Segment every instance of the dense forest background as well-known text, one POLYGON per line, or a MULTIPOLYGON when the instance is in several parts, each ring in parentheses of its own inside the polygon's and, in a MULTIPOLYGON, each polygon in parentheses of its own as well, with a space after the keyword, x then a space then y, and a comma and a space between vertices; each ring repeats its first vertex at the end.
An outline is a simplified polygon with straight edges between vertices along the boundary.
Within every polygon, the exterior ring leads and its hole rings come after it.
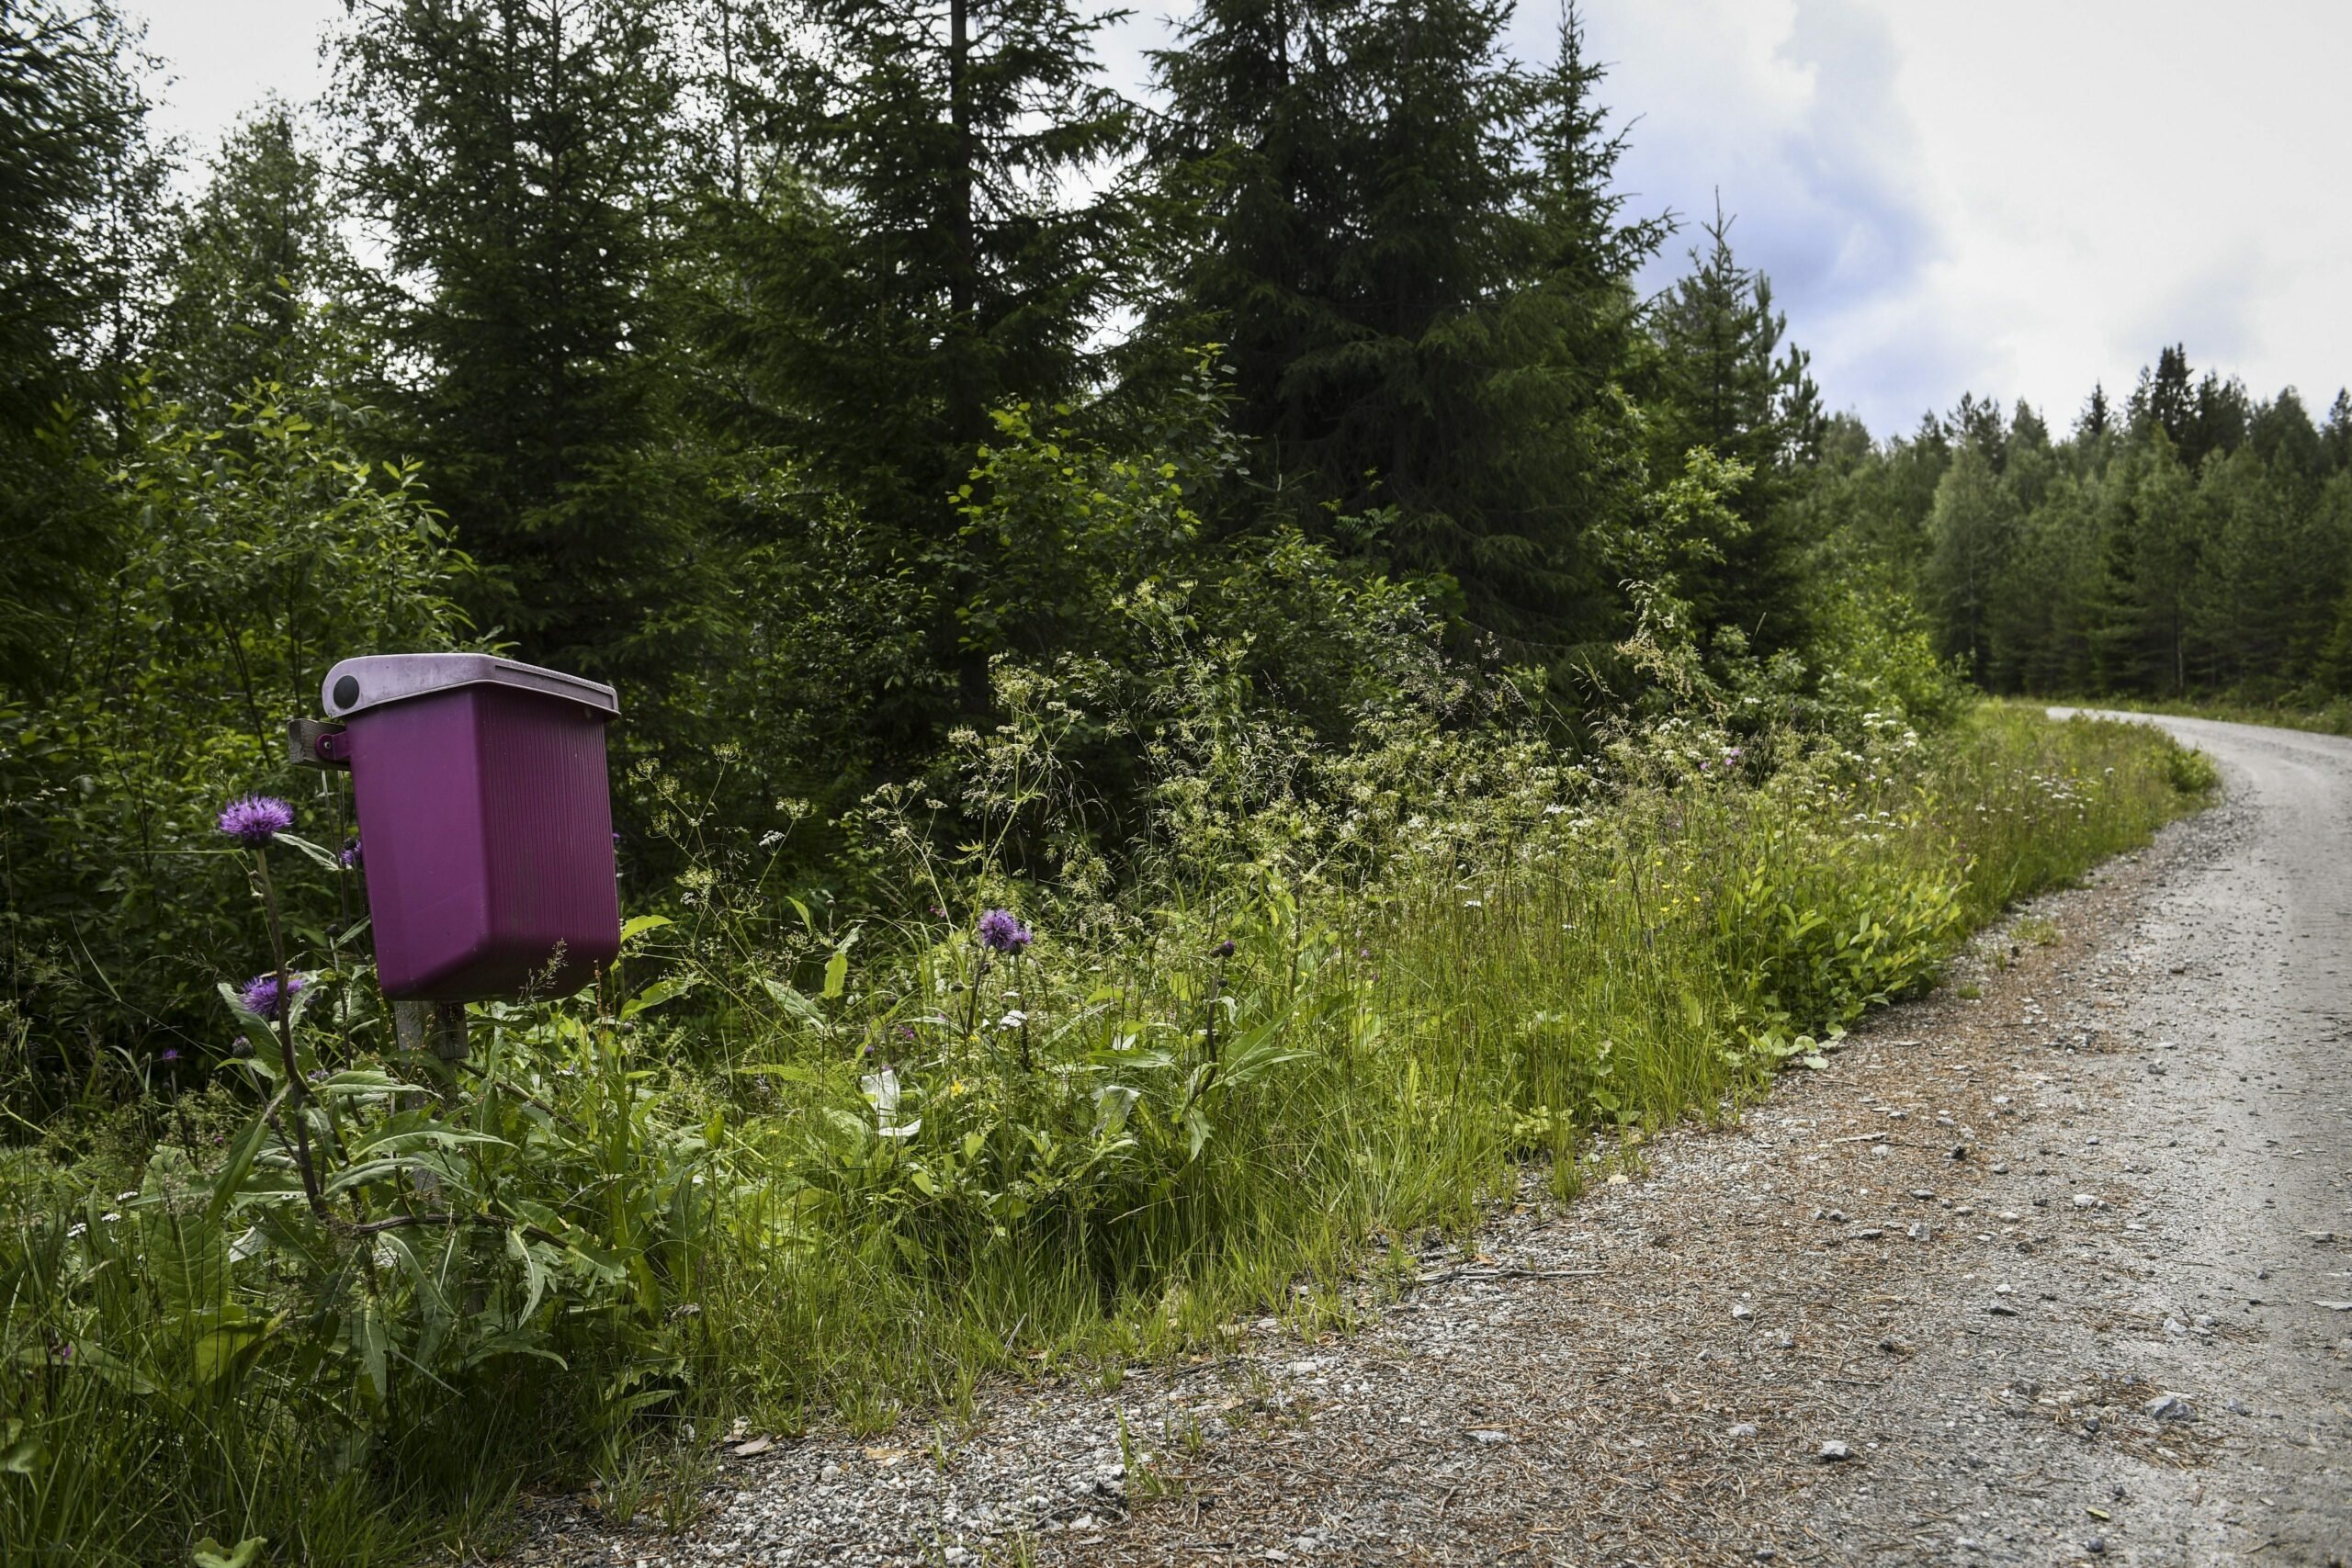
POLYGON ((1956 671, 1996 692, 2321 700, 2352 691, 2352 402, 2256 396, 2170 346, 2123 398, 2095 389, 2067 427, 1974 395, 1891 441, 1832 415, 1724 212, 1698 220, 1631 208, 1612 179, 1623 143, 1573 8, 1540 67, 1503 52, 1506 5, 1471 0, 1204 0, 1154 62, 1147 103, 1113 92, 1091 54, 1099 22, 1065 0, 782 4, 780 0, 356 0, 322 104, 262 103, 217 151, 160 143, 146 123, 155 64, 104 0, 0 0, 0 868, 8 1031, 87 1049, 195 1047, 243 878, 203 838, 220 798, 284 778, 279 733, 335 658, 384 649, 490 646, 617 684, 624 868, 640 902, 695 897, 692 866, 746 860, 812 897, 887 904, 860 822, 886 785, 956 824, 955 773, 1023 713, 1059 711, 1057 798, 1083 803, 1013 838, 1014 859, 1117 876, 1141 854, 1175 754, 1196 784, 1240 721, 1289 738, 1216 785, 1243 795, 1312 787, 1305 761, 1408 715, 1443 727, 1532 722, 1573 751, 1618 716, 1701 703, 1734 728, 1863 710, 1932 718, 1956 671), (1687 274, 1652 299, 1632 280, 1660 250, 1684 249, 1687 274))

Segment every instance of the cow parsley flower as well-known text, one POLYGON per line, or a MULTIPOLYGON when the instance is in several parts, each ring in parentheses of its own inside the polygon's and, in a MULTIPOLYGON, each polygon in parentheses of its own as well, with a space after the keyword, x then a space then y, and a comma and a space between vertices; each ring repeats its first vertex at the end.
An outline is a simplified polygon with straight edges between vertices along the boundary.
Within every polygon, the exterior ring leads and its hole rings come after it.
POLYGON ((278 833, 290 829, 295 819, 290 806, 280 798, 264 795, 250 795, 232 801, 221 812, 217 823, 220 831, 255 849, 266 845, 278 833))

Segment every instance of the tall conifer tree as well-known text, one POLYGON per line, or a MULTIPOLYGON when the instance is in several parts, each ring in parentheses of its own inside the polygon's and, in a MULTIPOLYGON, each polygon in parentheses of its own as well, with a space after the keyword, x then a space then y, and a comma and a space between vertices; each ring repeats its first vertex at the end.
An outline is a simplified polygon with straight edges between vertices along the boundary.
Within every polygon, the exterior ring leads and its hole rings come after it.
POLYGON ((1642 478, 1631 412, 1618 387, 1638 316, 1628 278, 1659 241, 1660 223, 1625 220, 1611 181, 1623 146, 1596 95, 1603 73, 1586 55, 1580 21, 1569 11, 1554 66, 1533 73, 1510 62, 1500 44, 1506 5, 1211 0, 1156 66, 1171 105, 1164 188, 1195 200, 1206 221, 1157 321, 1159 333, 1210 336, 1230 344, 1241 421, 1311 521, 1329 507, 1382 520, 1379 537, 1356 541, 1374 558, 1453 587, 1453 609, 1518 657, 1541 662, 1608 628, 1600 580, 1582 537, 1595 524, 1624 514, 1642 478))
POLYGON ((1683 452, 1702 446, 1750 468, 1752 477, 1732 502, 1748 526, 1743 537, 1724 543, 1724 560, 1690 587, 1697 614, 1709 624, 1741 626, 1758 646, 1770 648, 1803 640, 1804 542, 1792 536, 1792 515, 1781 505, 1792 494, 1794 475, 1815 457, 1823 422, 1805 353, 1786 340, 1786 315, 1775 310, 1770 279, 1738 261, 1729 240, 1733 220, 1719 208, 1703 231, 1707 243, 1691 251, 1692 271, 1667 291, 1652 309, 1657 354, 1651 384, 1655 462, 1660 468, 1679 468, 1683 452))
POLYGON ((235 126, 212 161, 208 183, 180 218, 166 265, 164 301, 156 330, 156 360, 162 389, 216 420, 256 381, 299 383, 324 376, 339 378, 346 369, 335 340, 354 323, 322 319, 326 312, 347 312, 362 289, 362 277, 343 240, 323 163, 303 141, 294 109, 273 99, 235 126))
POLYGON ((479 624, 501 629, 525 657, 622 682, 658 709, 687 694, 707 656, 713 565, 696 525, 697 511, 662 442, 672 332, 651 283, 669 231, 670 121, 679 88, 659 8, 624 0, 363 0, 342 40, 336 102, 352 132, 352 177, 405 292, 393 328, 413 370, 402 402, 431 486, 468 549, 492 569, 474 607, 479 624))
POLYGON ((85 509, 86 477, 76 457, 109 434, 89 413, 117 405, 141 324, 138 296, 161 167, 144 135, 147 105, 138 83, 137 40, 107 0, 0 0, 0 694, 38 690, 74 648, 82 609, 107 556, 108 534, 85 509))
POLYGON ((1130 275, 1131 209, 1111 175, 1130 137, 1130 108, 1097 80, 1092 50, 1102 22, 1068 0, 825 0, 795 29, 750 21, 731 90, 750 135, 749 169, 712 209, 713 287, 702 296, 704 336, 724 378, 716 415, 740 439, 793 454, 860 506, 876 550, 921 574, 930 592, 922 635, 933 668, 953 677, 947 692, 897 687, 890 723, 912 745, 946 715, 986 705, 986 661, 1000 639, 962 613, 990 572, 989 541, 966 531, 958 495, 1005 404, 1073 402, 1100 389, 1099 330, 1130 275))

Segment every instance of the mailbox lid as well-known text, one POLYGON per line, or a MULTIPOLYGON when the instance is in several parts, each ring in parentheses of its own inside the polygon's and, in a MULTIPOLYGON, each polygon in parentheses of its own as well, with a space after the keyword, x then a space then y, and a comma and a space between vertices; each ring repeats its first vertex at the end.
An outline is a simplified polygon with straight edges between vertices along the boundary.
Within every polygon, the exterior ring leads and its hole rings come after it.
POLYGON ((612 687, 577 676, 487 654, 470 653, 410 653, 355 657, 339 661, 327 673, 321 687, 323 710, 333 718, 346 719, 356 714, 437 693, 468 687, 496 686, 570 702, 610 718, 618 716, 617 696, 612 687))

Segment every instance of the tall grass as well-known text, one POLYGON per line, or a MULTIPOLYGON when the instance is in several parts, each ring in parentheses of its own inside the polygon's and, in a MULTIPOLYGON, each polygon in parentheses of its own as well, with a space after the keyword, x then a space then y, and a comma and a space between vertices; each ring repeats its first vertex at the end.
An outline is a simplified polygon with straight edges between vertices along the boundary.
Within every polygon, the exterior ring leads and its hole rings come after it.
POLYGON ((1844 745, 1791 739, 1743 747, 1667 724, 1574 768, 1535 749, 1477 754, 1432 736, 1306 791, 1261 787, 1266 766, 1238 763, 1222 806, 1178 790, 1121 895, 1081 853, 1024 854, 1054 874, 1011 876, 1009 846, 1053 812, 1049 749, 1024 742, 984 769, 1003 831, 934 853, 914 809, 877 818, 876 837, 936 912, 902 924, 853 928, 698 883, 696 917, 666 930, 668 971, 620 1035, 612 998, 576 1028, 546 1012, 486 1018, 517 1095, 597 1127, 598 1105, 630 1108, 582 1207, 627 1189, 628 1161, 672 1161, 665 1222, 639 1215, 623 1303, 554 1321, 525 1352, 379 1374, 361 1419, 332 1326, 299 1319, 304 1296, 158 1198, 126 1221, 106 1173, 18 1151, 0 1201, 0 1547, 8 1562, 183 1562, 198 1538, 269 1537, 268 1561, 373 1562, 482 1528, 520 1477, 623 1473, 630 1450, 741 1416, 788 1427, 821 1411, 874 1430, 913 1410, 961 1410, 990 1376, 1096 1367, 1218 1339, 1263 1312, 1316 1328, 1345 1312, 1335 1283, 1429 1227, 1463 1227, 1533 1158, 1570 1194, 1593 1136, 1724 1114, 1865 1010, 1925 987, 1970 927, 2144 839, 2211 788, 2211 773, 2154 730, 1988 707, 1929 742, 1875 719, 1844 745), (989 904, 1016 905, 1039 935, 1026 951, 992 953, 974 938, 975 916, 989 904), (277 1325, 233 1378, 218 1375, 220 1314, 277 1325), (189 1310, 188 1259, 218 1273, 205 1317, 189 1310))
POLYGON ((2051 699, 2057 704, 2282 728, 2341 737, 2352 737, 2352 696, 2283 695, 2270 700, 2221 694, 2203 697, 2164 699, 2132 696, 2051 699))
MULTIPOLYGON (((1054 962, 1032 961, 982 1011, 1023 1010, 1049 1066, 1033 1076, 930 1034, 929 997, 971 982, 956 938, 943 926, 925 951, 956 977, 876 990, 872 1015, 846 1036, 896 1054, 918 1135, 880 1147, 837 1125, 865 1107, 827 1089, 821 1062, 844 1038, 773 1033, 755 1046, 793 1066, 748 1124, 759 1146, 744 1167, 773 1201, 797 1205, 793 1246, 766 1237, 726 1258, 704 1306, 722 1343, 766 1344, 748 1390, 786 1414, 811 1404, 952 1403, 979 1374, 1059 1353, 1104 1359, 1213 1336, 1242 1311, 1325 1312, 1315 1284, 1351 1266, 1367 1239, 1464 1224, 1527 1156, 1550 1155, 1565 1189, 1589 1134, 1715 1115, 1866 1009, 1927 986, 1960 939, 2015 899, 2062 883, 2147 835, 2210 787, 2210 774, 2153 731, 1987 706, 1942 740, 1671 769, 1636 765, 1582 803, 1403 829, 1372 876, 1283 879, 1266 869, 1250 894, 1054 962), (1216 1103, 1207 1141, 1191 1154, 1176 1110, 1207 1055, 1211 1012, 1228 1043, 1257 1038, 1295 1055, 1216 1103), (1038 1135, 1102 1156, 1087 1182, 1057 1189, 1038 1135), (1109 1084, 1137 1091, 1124 1127, 1102 1134, 1095 1097, 1109 1084), (1024 1193, 1023 1223, 1001 1226, 1005 1193, 1024 1193), (1237 942, 1232 960, 1204 958, 1225 935, 1237 942), (1159 1040, 1168 1066, 1139 1061, 1159 1040)), ((722 1355, 714 1382, 747 1369, 722 1355)))

